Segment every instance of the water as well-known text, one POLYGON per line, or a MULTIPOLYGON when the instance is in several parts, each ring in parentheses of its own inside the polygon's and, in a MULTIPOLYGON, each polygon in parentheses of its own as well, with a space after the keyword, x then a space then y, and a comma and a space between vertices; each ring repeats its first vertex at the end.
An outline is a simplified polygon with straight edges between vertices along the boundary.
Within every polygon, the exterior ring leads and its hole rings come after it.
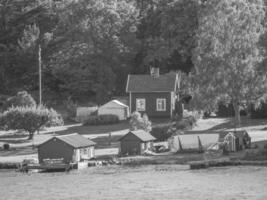
POLYGON ((192 171, 187 169, 187 166, 171 165, 148 165, 150 166, 129 167, 115 166, 90 168, 79 171, 72 171, 68 173, 33 173, 25 174, 4 170, 0 171, 0 200, 7 200, 17 199, 22 200, 38 199, 47 200, 59 199, 70 200, 93 199, 99 199, 103 200, 108 199, 114 200, 121 199, 133 200, 137 199, 144 200, 164 200, 168 199, 189 200, 241 200, 245 199, 252 200, 267 200, 267 167, 231 167, 215 168, 192 171))

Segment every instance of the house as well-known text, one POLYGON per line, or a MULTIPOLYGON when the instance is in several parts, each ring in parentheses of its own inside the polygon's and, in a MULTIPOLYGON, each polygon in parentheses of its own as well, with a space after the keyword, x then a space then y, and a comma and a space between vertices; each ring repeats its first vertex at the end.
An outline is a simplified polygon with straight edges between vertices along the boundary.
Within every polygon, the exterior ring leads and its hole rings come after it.
POLYGON ((129 116, 129 107, 123 103, 117 100, 112 100, 107 103, 99 107, 98 112, 99 115, 110 114, 118 116, 119 120, 126 120, 129 116))
POLYGON ((137 111, 142 113, 146 113, 150 117, 168 117, 168 118, 172 117, 175 108, 175 104, 178 99, 179 77, 177 73, 169 73, 163 75, 159 74, 159 68, 152 68, 150 75, 128 75, 127 85, 126 88, 126 92, 129 93, 129 103, 130 113, 137 111))
POLYGON ((119 139, 120 143, 120 154, 123 155, 139 155, 143 154, 146 150, 152 150, 153 146, 153 142, 155 139, 151 134, 143 130, 134 130, 136 131, 131 131, 129 132, 121 138, 119 139))
POLYGON ((57 136, 55 136, 46 141, 38 146, 38 155, 39 163, 43 163, 45 159, 63 159, 64 164, 65 163, 76 163, 85 160, 93 158, 95 153, 94 154, 94 149, 95 143, 92 141, 76 133, 73 134, 57 136))

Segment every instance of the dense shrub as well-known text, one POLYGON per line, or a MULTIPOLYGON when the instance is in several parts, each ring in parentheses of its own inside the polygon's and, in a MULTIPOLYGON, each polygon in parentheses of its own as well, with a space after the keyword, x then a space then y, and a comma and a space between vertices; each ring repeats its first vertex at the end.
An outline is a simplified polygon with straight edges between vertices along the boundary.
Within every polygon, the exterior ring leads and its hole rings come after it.
POLYGON ((95 115, 89 116, 88 115, 87 121, 86 119, 83 123, 83 125, 102 125, 115 124, 119 122, 119 119, 117 115, 114 115, 109 114, 105 115, 101 115, 93 116, 95 115))
POLYGON ((251 118, 257 119, 258 118, 267 118, 267 99, 262 99, 262 101, 261 99, 257 105, 251 105, 250 108, 250 114, 251 118))
POLYGON ((32 139, 35 132, 39 130, 41 127, 46 126, 51 126, 56 124, 60 124, 60 126, 63 122, 64 121, 60 121, 61 116, 54 111, 55 110, 45 108, 44 106, 37 106, 39 107, 33 106, 35 107, 12 107, 5 111, 1 117, 0 122, 1 120, 4 125, 5 129, 9 130, 11 129, 15 130, 17 129, 21 129, 27 131, 29 134, 29 139, 32 139))
POLYGON ((170 124, 166 124, 164 125, 159 125, 152 128, 151 133, 157 140, 158 141, 165 141, 170 137, 172 136, 171 126, 170 124))
POLYGON ((141 114, 138 112, 136 111, 131 114, 129 125, 130 123, 130 130, 137 130, 141 129, 147 131, 145 132, 150 132, 152 128, 151 125, 151 121, 149 121, 148 116, 145 114, 144 113, 142 117, 141 114))
MULTIPOLYGON (((219 101, 221 102, 218 102, 217 106, 217 110, 216 115, 219 117, 231 117, 235 116, 235 113, 234 108, 232 103, 226 103, 219 101)), ((243 116, 247 115, 246 109, 244 105, 241 105, 240 111, 240 115, 243 116)))
POLYGON ((53 109, 51 109, 53 108, 49 109, 49 113, 48 117, 49 119, 46 125, 48 127, 60 126, 64 125, 64 121, 62 116, 53 109))
POLYGON ((69 99, 65 101, 63 101, 63 103, 67 113, 66 119, 69 120, 73 121, 75 119, 78 105, 76 104, 78 103, 76 103, 70 99, 69 99))
POLYGON ((14 107, 19 107, 23 106, 32 107, 36 106, 36 103, 32 96, 26 91, 21 91, 17 93, 16 96, 11 97, 7 99, 3 106, 3 110, 7 110, 9 108, 13 106, 14 107))

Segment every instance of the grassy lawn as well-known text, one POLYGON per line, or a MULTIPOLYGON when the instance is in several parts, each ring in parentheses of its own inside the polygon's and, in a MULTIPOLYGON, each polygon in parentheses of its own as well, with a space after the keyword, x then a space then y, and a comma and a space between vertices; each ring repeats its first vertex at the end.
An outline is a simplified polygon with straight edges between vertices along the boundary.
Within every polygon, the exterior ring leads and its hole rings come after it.
MULTIPOLYGON (((57 136, 58 135, 74 133, 78 133, 83 135, 91 139, 97 143, 96 149, 102 152, 101 153, 105 151, 105 148, 109 153, 110 149, 116 149, 120 146, 118 140, 126 133, 129 126, 128 121, 124 121, 118 124, 109 125, 91 126, 84 126, 81 124, 76 124, 68 125, 60 127, 50 128, 41 131, 40 134, 35 135, 34 141, 27 140, 28 136, 26 133, 20 132, 0 132, 0 157, 6 157, 6 158, 14 156, 32 155, 36 155, 37 151, 36 149, 32 148, 32 145, 37 145, 52 137, 54 132, 57 136), (10 151, 5 151, 1 150, 1 148, 4 143, 9 143, 11 147, 10 151), (109 133, 112 133, 110 138, 109 133)), ((223 130, 230 130, 234 128, 233 120, 230 118, 211 118, 207 119, 200 119, 197 124, 192 131, 186 131, 186 133, 212 133, 223 130)), ((252 132, 253 136, 258 137, 265 138, 267 135, 267 119, 249 119, 245 117, 242 117, 241 129, 246 129, 249 133, 252 132)), ((164 123, 169 123, 169 120, 165 119, 152 119, 152 125, 156 125, 164 123)))

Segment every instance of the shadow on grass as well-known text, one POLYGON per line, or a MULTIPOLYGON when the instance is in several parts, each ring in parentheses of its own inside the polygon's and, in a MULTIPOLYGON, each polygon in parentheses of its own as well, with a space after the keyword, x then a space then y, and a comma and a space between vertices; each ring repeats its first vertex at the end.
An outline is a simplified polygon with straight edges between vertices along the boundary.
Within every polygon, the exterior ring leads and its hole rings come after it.
POLYGON ((30 145, 29 147, 13 148, 11 148, 11 149, 7 151, 1 150, 0 152, 0 156, 14 156, 25 155, 36 154, 37 152, 37 148, 35 148, 33 149, 30 145))
POLYGON ((99 137, 92 139, 92 140, 97 143, 96 148, 115 148, 119 147, 119 139, 123 136, 118 136, 114 135, 116 136, 111 136, 110 138, 107 136, 99 137))
POLYGON ((80 125, 68 127, 66 130, 56 131, 57 134, 61 135, 65 134, 78 133, 83 135, 86 134, 99 134, 108 133, 116 131, 119 131, 130 128, 129 127, 129 125, 128 121, 124 121, 117 124, 107 125, 94 125, 86 126, 80 125))
MULTIPOLYGON (((252 119, 248 117, 241 117, 241 124, 240 128, 254 126, 261 126, 265 125, 267 126, 267 120, 265 119, 252 119)), ((219 124, 205 131, 213 131, 215 132, 224 130, 228 129, 232 129, 237 128, 234 123, 234 118, 228 118, 226 122, 219 124)), ((267 127, 265 127, 264 128, 260 130, 267 130, 267 127)))
POLYGON ((12 139, 14 140, 10 139, 11 140, 7 139, 0 139, 0 142, 12 144, 18 144, 27 143, 31 142, 31 140, 25 139, 12 139))

